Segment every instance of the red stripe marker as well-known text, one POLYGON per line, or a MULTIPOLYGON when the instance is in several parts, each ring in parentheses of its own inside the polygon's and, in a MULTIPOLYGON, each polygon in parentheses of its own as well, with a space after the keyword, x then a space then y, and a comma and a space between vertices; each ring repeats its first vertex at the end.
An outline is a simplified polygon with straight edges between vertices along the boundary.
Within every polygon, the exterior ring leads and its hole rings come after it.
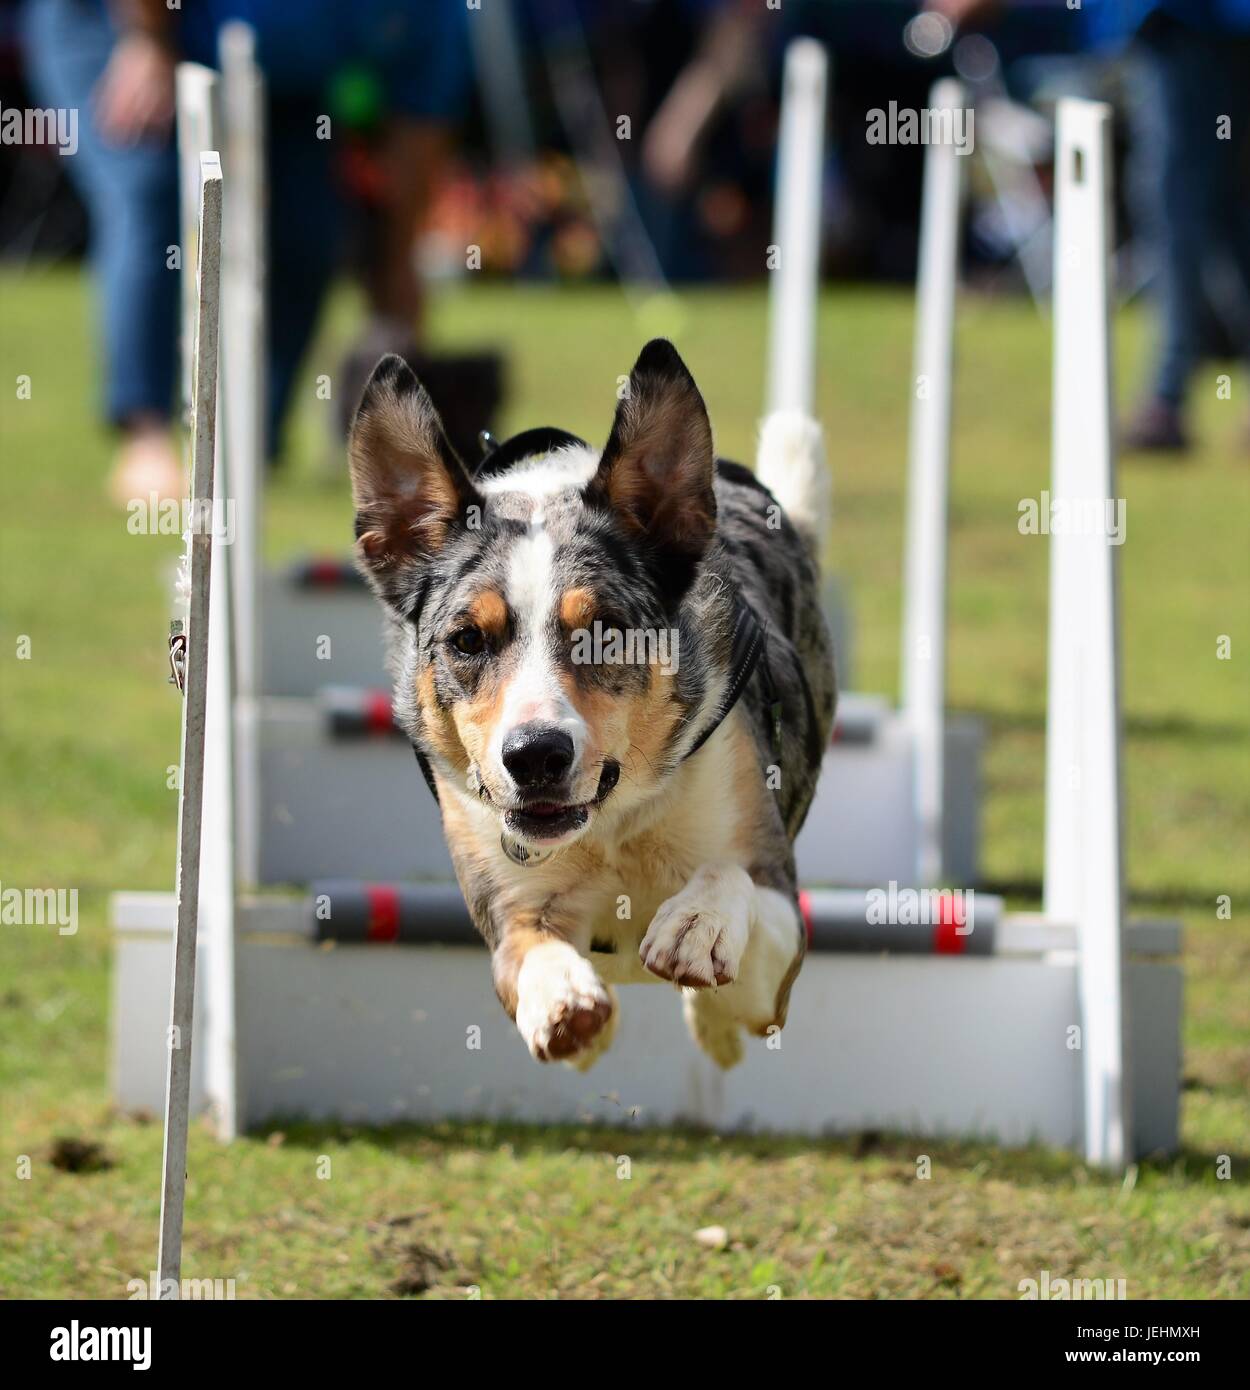
POLYGON ((394 942, 398 939, 400 922, 400 904, 398 889, 391 885, 366 885, 365 890, 369 905, 368 940, 372 942, 394 942))
POLYGON ((972 933, 961 930, 965 926, 966 911, 962 903, 950 892, 940 894, 938 902, 939 919, 934 927, 933 946, 936 954, 965 954, 968 938, 972 933))
POLYGON ((804 928, 806 944, 809 948, 812 944, 814 931, 810 897, 806 890, 801 890, 798 895, 798 902, 804 928))
POLYGON ((391 697, 386 691, 367 691, 364 698, 364 723, 369 732, 375 734, 391 734, 394 728, 391 697))

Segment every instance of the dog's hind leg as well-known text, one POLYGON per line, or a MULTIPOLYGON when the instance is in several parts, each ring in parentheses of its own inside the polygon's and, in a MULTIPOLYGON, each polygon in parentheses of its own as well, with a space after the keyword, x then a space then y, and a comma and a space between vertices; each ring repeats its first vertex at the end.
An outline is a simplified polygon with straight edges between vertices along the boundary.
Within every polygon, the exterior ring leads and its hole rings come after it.
POLYGON ((690 1035, 701 1050, 723 1069, 728 1070, 742 1061, 744 1053, 743 1032, 742 1024, 724 1004, 718 991, 684 989, 683 994, 683 1012, 690 1035))

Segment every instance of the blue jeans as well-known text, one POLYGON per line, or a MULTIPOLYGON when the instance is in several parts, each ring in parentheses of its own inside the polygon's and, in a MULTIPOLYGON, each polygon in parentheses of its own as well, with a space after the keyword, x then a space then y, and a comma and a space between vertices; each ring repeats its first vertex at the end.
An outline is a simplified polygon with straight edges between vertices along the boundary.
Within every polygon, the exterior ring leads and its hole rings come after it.
MULTIPOLYGON (((40 104, 79 110, 79 151, 69 158, 70 173, 87 208, 91 227, 91 260, 100 300, 105 412, 111 423, 122 424, 141 411, 170 417, 174 407, 180 272, 168 267, 169 250, 179 242, 177 160, 173 136, 128 147, 116 147, 103 140, 93 121, 92 93, 107 64, 117 36, 106 7, 97 0, 30 0, 22 13, 23 37, 30 82, 40 104)), ((268 452, 277 454, 280 428, 302 358, 313 333, 324 297, 338 264, 343 216, 331 166, 331 143, 312 137, 323 104, 310 97, 292 96, 270 103, 266 114, 268 137, 268 452)))
POLYGON ((1147 84, 1142 93, 1136 137, 1146 156, 1146 193, 1150 205, 1149 232, 1160 254, 1156 291, 1162 331, 1152 383, 1156 397, 1178 406, 1183 402, 1192 373, 1208 355, 1208 326, 1213 309, 1228 327, 1239 355, 1250 362, 1250 205, 1239 165, 1247 145, 1247 124, 1250 120, 1250 40, 1232 35, 1203 34, 1162 17, 1143 28, 1137 47, 1147 84), (1227 116, 1231 138, 1217 139, 1217 122, 1227 116), (1222 272, 1225 279, 1213 296, 1211 272, 1222 272))
POLYGON ((169 248, 178 244, 178 194, 176 157, 172 137, 121 149, 103 141, 93 119, 92 92, 109 59, 116 35, 103 7, 73 0, 33 0, 21 16, 28 79, 38 102, 47 106, 78 109, 79 149, 67 159, 68 171, 88 210, 91 232, 91 259, 98 285, 104 368, 104 405, 109 421, 120 424, 141 411, 169 417, 173 404, 180 272, 168 266, 169 248))

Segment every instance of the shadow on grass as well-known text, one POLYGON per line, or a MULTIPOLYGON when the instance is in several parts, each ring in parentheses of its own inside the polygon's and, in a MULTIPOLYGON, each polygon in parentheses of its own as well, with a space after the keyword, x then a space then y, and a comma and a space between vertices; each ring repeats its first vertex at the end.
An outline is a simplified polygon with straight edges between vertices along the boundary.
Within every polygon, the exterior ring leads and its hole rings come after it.
MULTIPOLYGON (((1164 715, 1125 715, 1122 728, 1126 737, 1166 740, 1177 739, 1198 744, 1224 746, 1246 742, 1250 737, 1250 731, 1244 723, 1218 720, 1201 721, 1174 714, 1164 715)), ((959 703, 954 712, 982 720, 991 731, 1029 731, 1044 734, 1046 726, 1045 710, 1016 710, 968 705, 959 703)))
MULTIPOLYGON (((1177 912, 1192 911, 1197 904, 1203 908, 1231 890, 1227 884, 1187 885, 1161 885, 1153 887, 1129 887, 1128 906, 1131 914, 1140 909, 1166 909, 1177 912)), ((988 878, 977 881, 977 890, 1018 902, 1040 904, 1043 897, 1043 883, 1040 877, 1023 878, 988 878)))
MULTIPOLYGON (((1071 1187, 1097 1185, 1113 1190, 1125 1184, 1124 1177, 1090 1168, 1072 1153, 1038 1146, 1021 1149, 1000 1149, 987 1142, 927 1139, 869 1131, 820 1139, 760 1133, 725 1135, 696 1128, 657 1128, 585 1124, 548 1126, 485 1122, 449 1122, 372 1127, 293 1120, 269 1124, 254 1135, 259 1140, 280 1132, 286 1144, 323 1152, 328 1145, 362 1143, 396 1155, 439 1159, 460 1151, 505 1151, 517 1158, 577 1153, 592 1155, 627 1153, 631 1159, 673 1163, 696 1163, 715 1158, 778 1161, 806 1158, 832 1163, 914 1167, 921 1154, 944 1166, 1000 1180, 1071 1187)), ((1217 1160, 1227 1156, 1234 1171, 1245 1171, 1250 1154, 1222 1155, 1184 1148, 1173 1154, 1140 1159, 1130 1180, 1137 1187, 1156 1179, 1217 1186, 1217 1160)))

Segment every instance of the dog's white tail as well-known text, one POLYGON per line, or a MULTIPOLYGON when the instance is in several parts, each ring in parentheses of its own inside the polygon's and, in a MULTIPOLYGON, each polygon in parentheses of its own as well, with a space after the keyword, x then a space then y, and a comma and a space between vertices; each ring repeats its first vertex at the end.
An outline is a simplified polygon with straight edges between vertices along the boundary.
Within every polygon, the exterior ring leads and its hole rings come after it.
POLYGON ((756 464, 756 475, 773 494, 818 562, 831 519, 832 486, 825 460, 822 431, 818 422, 800 410, 780 410, 767 415, 761 427, 756 464))

